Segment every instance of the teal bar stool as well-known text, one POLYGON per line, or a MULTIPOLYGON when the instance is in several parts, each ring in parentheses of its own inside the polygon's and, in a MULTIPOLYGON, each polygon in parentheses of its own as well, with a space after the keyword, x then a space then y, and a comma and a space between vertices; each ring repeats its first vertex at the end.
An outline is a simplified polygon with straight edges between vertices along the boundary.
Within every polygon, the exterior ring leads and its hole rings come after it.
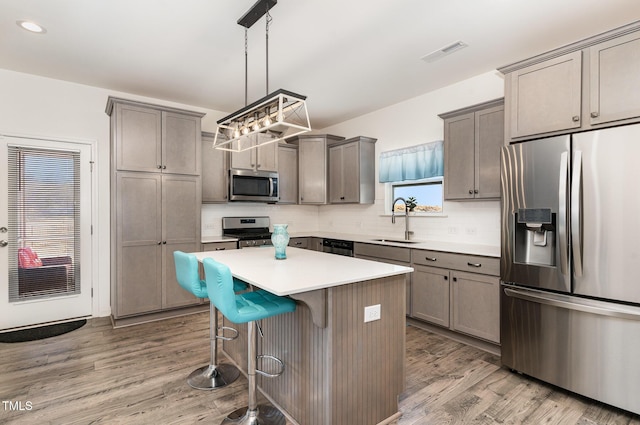
MULTIPOLYGON (((227 364, 217 364, 217 339, 230 340, 238 337, 237 329, 222 326, 222 331, 229 330, 236 334, 232 337, 218 336, 218 312, 213 302, 210 301, 210 343, 211 357, 210 364, 197 369, 191 373, 187 379, 188 384, 195 389, 210 390, 222 387, 235 381, 239 375, 239 371, 235 366, 227 364)), ((198 261, 194 255, 185 253, 181 251, 174 251, 174 257, 177 280, 181 287, 199 298, 209 298, 206 283, 199 278, 198 261)), ((247 284, 238 280, 233 281, 233 291, 239 291, 246 290, 247 284)))
POLYGON ((222 424, 263 425, 285 424, 285 417, 277 408, 257 404, 257 390, 256 373, 269 377, 275 377, 281 375, 284 370, 284 363, 276 357, 265 355, 257 356, 257 326, 256 321, 281 314, 295 311, 296 307, 295 301, 285 297, 280 297, 263 290, 236 294, 233 290, 233 280, 229 267, 210 258, 204 258, 203 263, 205 272, 206 286, 210 299, 228 320, 237 324, 248 323, 248 362, 247 369, 249 393, 248 400, 248 406, 238 409, 231 413, 223 420, 222 424), (280 364, 280 372, 272 374, 256 369, 256 362, 258 358, 268 358, 280 364))

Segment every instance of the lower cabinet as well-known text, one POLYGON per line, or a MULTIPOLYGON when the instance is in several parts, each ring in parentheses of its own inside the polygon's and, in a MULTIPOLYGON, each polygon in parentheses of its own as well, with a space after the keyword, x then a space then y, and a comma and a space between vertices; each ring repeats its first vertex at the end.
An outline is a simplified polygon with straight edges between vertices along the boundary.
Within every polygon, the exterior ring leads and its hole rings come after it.
POLYGON ((431 323, 446 327, 450 326, 450 273, 448 270, 439 268, 414 265, 414 273, 412 284, 412 288, 413 296, 411 300, 411 317, 427 321, 431 323))
POLYGON ((309 239, 313 239, 312 238, 304 237, 293 237, 295 238, 290 238, 288 245, 289 246, 306 249, 309 249, 309 239))
MULTIPOLYGON (((354 243, 354 256, 358 258, 410 267, 411 254, 409 249, 405 248, 387 246, 383 245, 360 243, 354 243)), ((406 316, 411 315, 412 281, 412 273, 405 274, 406 280, 406 316)))
POLYGON ((118 172, 116 178, 114 226, 115 230, 115 273, 112 312, 115 319, 127 316, 156 312, 201 303, 198 299, 177 284, 173 255, 173 251, 195 252, 200 249, 200 213, 201 187, 200 176, 192 176, 150 173, 118 172))
POLYGON ((499 279, 498 277, 455 271, 451 271, 451 329, 498 343, 500 339, 499 328, 499 279))
POLYGON ((411 317, 495 343, 500 343, 499 314, 499 258, 485 257, 421 250, 412 250, 412 266, 414 270, 412 284, 411 317))

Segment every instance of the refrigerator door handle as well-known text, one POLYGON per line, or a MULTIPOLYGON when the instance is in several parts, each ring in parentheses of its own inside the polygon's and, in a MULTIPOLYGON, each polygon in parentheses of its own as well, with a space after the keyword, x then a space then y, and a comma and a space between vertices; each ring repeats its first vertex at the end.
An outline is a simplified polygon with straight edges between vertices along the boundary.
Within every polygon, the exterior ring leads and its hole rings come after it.
POLYGON ((549 293, 541 293, 537 291, 514 289, 504 287, 504 292, 507 296, 550 306, 600 315, 631 320, 640 321, 640 308, 631 306, 621 305, 592 300, 580 299, 564 295, 549 293))
POLYGON ((572 248, 572 255, 574 266, 574 273, 576 277, 582 277, 582 212, 581 208, 582 200, 582 151, 575 151, 573 159, 573 166, 571 188, 571 226, 572 248))
POLYGON ((559 190, 558 193, 558 234, 560 254, 560 265, 561 273, 565 275, 568 273, 568 244, 567 221, 567 203, 568 169, 568 152, 562 152, 560 159, 559 190))

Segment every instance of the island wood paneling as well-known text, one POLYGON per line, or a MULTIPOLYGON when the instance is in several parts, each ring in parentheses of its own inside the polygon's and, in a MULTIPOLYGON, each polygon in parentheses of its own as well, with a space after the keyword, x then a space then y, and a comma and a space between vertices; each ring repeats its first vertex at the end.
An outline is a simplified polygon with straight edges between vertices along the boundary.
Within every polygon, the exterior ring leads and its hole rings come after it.
MULTIPOLYGON (((296 311, 260 321, 265 338, 259 338, 259 353, 273 355, 285 362, 285 372, 277 378, 258 377, 259 388, 284 411, 301 425, 368 425, 382 423, 398 413, 398 397, 404 389, 405 375, 404 358, 405 336, 405 275, 400 275, 335 287, 328 290, 327 305, 327 325, 324 329, 314 325, 308 307, 299 302, 296 311), (381 320, 364 323, 364 307, 381 304, 381 320)), ((232 342, 225 342, 225 351, 242 369, 246 371, 246 335, 232 342)))

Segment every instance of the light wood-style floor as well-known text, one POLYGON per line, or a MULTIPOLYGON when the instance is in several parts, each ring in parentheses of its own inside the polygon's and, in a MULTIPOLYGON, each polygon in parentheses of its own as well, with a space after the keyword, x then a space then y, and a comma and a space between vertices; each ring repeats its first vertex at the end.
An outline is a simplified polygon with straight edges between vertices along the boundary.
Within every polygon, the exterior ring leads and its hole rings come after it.
MULTIPOLYGON (((108 319, 94 319, 82 328, 66 335, 33 342, 0 345, 0 424, 192 424, 196 423, 219 424, 227 413, 246 403, 246 380, 243 376, 231 386, 210 392, 191 389, 184 380, 192 370, 207 363, 209 355, 208 340, 208 313, 195 315, 113 330, 108 319), (18 401, 24 410, 15 410, 18 401)), ((407 386, 400 400, 401 418, 393 425, 442 424, 624 424, 640 424, 640 417, 573 395, 540 382, 520 376, 500 367, 498 358, 479 350, 414 327, 407 327, 407 386)))

